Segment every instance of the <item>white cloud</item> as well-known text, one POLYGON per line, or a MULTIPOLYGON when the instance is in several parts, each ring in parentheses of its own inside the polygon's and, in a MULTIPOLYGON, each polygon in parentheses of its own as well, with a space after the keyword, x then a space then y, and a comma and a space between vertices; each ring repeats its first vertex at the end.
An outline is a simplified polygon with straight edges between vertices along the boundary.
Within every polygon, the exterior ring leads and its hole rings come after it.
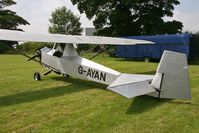
POLYGON ((198 12, 187 13, 182 11, 174 11, 174 17, 172 17, 176 20, 180 20, 179 21, 183 22, 184 27, 183 30, 185 31, 189 30, 188 31, 196 32, 199 31, 199 16, 198 12))
POLYGON ((165 20, 169 21, 176 20, 182 22, 184 27, 183 26, 183 31, 188 31, 195 32, 199 31, 199 14, 196 12, 185 12, 181 10, 174 10, 174 14, 172 18, 167 18, 166 16, 165 20))

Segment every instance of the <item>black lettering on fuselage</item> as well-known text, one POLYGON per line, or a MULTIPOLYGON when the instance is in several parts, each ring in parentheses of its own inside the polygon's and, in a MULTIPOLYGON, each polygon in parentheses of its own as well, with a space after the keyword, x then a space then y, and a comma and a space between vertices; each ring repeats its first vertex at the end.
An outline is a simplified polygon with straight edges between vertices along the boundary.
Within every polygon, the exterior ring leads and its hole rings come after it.
POLYGON ((79 66, 78 69, 78 73, 80 74, 84 74, 88 77, 89 77, 102 81, 104 81, 105 83, 106 79, 106 73, 101 72, 97 70, 90 69, 90 68, 87 70, 86 70, 81 66, 79 66))
POLYGON ((88 69, 86 76, 92 77, 92 74, 91 69, 88 69))
POLYGON ((94 78, 98 79, 99 81, 99 73, 100 72, 96 71, 95 72, 94 78))
POLYGON ((100 80, 103 80, 105 83, 106 77, 106 73, 100 73, 100 80))
POLYGON ((84 71, 82 66, 79 66, 78 71, 79 74, 83 74, 84 71))
POLYGON ((91 74, 92 76, 93 78, 96 71, 91 69, 88 70, 90 70, 92 74, 91 74))

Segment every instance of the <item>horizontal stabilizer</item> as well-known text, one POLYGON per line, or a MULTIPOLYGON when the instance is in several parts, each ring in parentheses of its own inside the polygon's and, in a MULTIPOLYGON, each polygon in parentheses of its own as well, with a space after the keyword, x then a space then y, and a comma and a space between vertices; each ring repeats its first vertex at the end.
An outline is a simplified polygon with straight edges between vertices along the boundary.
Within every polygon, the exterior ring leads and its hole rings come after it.
POLYGON ((58 43, 77 44, 101 44, 120 45, 127 45, 146 44, 153 44, 153 42, 143 40, 131 39, 126 39, 109 37, 91 36, 83 36, 73 35, 55 34, 40 34, 24 32, 19 31, 7 30, 0 29, 0 40, 10 41, 29 42, 41 42, 58 43))
POLYGON ((151 82, 154 76, 147 75, 129 74, 121 74, 112 84, 107 87, 107 89, 119 94, 125 97, 130 98, 141 95, 147 94, 153 92, 155 92, 155 89, 151 86, 149 82, 151 82))

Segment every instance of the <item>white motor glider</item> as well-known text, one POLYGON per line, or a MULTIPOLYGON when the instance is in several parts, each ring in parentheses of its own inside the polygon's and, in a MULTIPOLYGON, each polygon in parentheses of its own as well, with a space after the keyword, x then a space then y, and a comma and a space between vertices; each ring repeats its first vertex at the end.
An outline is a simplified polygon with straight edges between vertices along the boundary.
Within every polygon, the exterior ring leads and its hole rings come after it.
MULTIPOLYGON (((94 44, 117 45, 125 45, 148 44, 153 43, 145 40, 125 39, 108 37, 88 36, 74 36, 70 35, 50 34, 40 34, 28 33, 19 31, 5 30, 0 30, 0 40, 10 41, 27 42, 27 41, 34 42, 50 42, 56 43, 52 49, 45 47, 40 50, 37 55, 32 58, 39 56, 41 65, 49 70, 49 71, 43 75, 46 75, 53 71, 60 74, 66 75, 70 75, 81 78, 97 82, 108 85, 107 89, 117 93, 128 98, 130 98, 141 95, 145 95, 145 94, 159 98, 179 99, 190 100, 191 98, 191 94, 189 80, 187 59, 185 54, 169 51, 164 51, 155 75, 153 76, 149 75, 129 74, 121 73, 117 71, 99 64, 87 59, 80 57, 76 51, 73 44, 94 44)), ((40 80, 40 73, 35 73, 34 76, 35 80, 40 80)))

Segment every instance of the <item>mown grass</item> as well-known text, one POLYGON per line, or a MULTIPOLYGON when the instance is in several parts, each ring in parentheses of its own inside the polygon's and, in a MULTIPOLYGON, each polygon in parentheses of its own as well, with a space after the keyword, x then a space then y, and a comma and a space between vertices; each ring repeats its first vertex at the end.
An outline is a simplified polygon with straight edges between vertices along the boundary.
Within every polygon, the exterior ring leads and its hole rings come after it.
MULTIPOLYGON (((147 96, 136 97, 130 100, 109 91, 105 89, 105 85, 79 79, 73 77, 67 78, 58 75, 52 74, 42 78, 42 81, 33 81, 33 73, 42 69, 39 65, 33 62, 26 62, 27 59, 19 55, 0 55, 0 132, 4 133, 19 132, 50 132, 54 133, 67 132, 112 132, 120 133, 145 132, 149 133, 160 132, 166 132, 195 133, 199 132, 199 65, 190 65, 190 76, 193 99, 191 103, 177 100, 160 100, 147 96)), ((139 73, 154 74, 158 63, 146 63, 139 61, 129 61, 117 58, 111 58, 104 55, 96 58, 93 60, 122 72, 131 73, 139 73)))

